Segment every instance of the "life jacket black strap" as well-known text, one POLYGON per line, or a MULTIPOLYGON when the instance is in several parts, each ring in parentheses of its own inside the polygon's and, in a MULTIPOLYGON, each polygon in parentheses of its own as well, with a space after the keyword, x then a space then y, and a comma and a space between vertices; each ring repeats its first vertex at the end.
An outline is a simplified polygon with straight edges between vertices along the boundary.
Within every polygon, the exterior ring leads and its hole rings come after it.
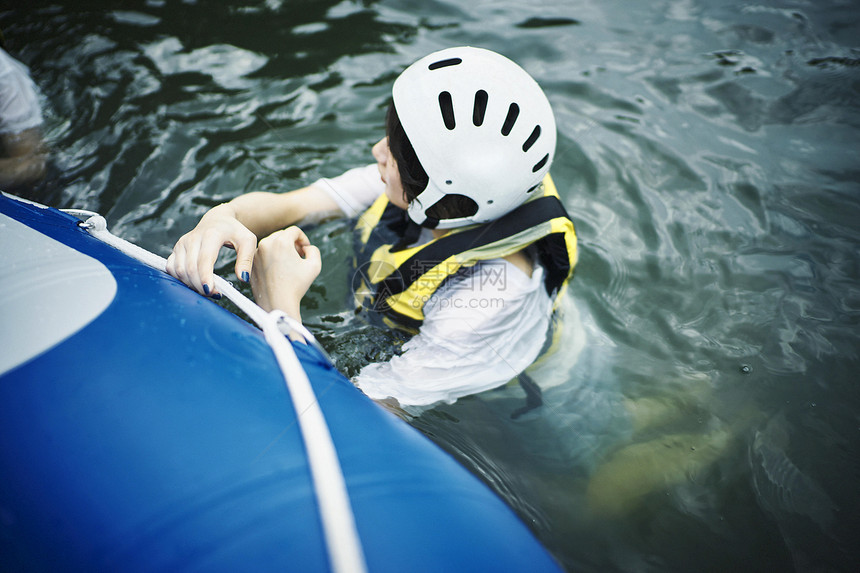
POLYGON ((570 218, 561 202, 556 196, 545 196, 524 204, 496 220, 462 232, 449 234, 428 245, 403 262, 395 272, 380 283, 379 291, 393 295, 404 291, 432 267, 430 263, 437 264, 456 254, 487 245, 514 235, 545 222, 560 217, 570 218))
POLYGON ((539 407, 543 404, 541 387, 535 382, 533 378, 524 372, 518 375, 518 380, 524 390, 526 397, 526 404, 511 413, 510 417, 515 420, 524 414, 534 409, 539 407))

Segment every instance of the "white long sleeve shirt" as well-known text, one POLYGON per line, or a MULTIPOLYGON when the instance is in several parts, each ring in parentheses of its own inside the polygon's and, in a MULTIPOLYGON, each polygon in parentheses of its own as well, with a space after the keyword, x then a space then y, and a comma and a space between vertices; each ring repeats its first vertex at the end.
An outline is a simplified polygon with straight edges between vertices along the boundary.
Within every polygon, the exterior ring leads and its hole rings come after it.
POLYGON ((35 85, 30 77, 28 67, 16 60, 0 48, 0 133, 19 133, 42 124, 42 116, 35 85))
MULTIPOLYGON (((425 406, 440 402, 453 402, 461 397, 492 389, 508 382, 532 363, 541 351, 548 332, 552 303, 543 285, 544 269, 536 264, 530 277, 503 258, 481 262, 443 285, 424 305, 425 320, 418 333, 403 346, 401 354, 384 363, 366 365, 353 380, 364 393, 375 399, 395 398, 403 406, 425 406)), ((385 190, 375 165, 351 170, 338 177, 318 180, 314 185, 326 191, 348 217, 358 216, 385 190)))

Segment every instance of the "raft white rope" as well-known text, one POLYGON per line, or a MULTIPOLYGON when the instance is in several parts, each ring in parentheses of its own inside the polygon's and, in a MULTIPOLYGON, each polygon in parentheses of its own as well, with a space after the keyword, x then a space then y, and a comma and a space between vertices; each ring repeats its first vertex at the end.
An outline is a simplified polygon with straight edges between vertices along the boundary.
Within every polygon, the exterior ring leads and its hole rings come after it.
MULTIPOLYGON (((307 375, 293 349, 281 329, 282 324, 301 333, 306 340, 326 355, 311 333, 299 322, 279 311, 268 313, 246 297, 222 277, 215 275, 215 287, 261 328, 278 362, 293 403, 307 454, 331 566, 336 573, 365 573, 366 567, 363 552, 338 456, 328 427, 307 375)), ((166 271, 166 259, 114 235, 108 231, 105 218, 93 212, 67 209, 63 211, 84 220, 81 224, 92 236, 149 266, 162 271, 166 271)))

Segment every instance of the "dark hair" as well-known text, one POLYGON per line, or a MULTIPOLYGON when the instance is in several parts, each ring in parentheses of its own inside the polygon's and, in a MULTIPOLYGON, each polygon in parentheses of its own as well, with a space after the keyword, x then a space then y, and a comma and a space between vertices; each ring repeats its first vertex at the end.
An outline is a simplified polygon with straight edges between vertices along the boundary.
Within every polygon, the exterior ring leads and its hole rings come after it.
MULTIPOLYGON (((405 196, 407 202, 413 201, 427 186, 429 178, 421 164, 402 126, 393 103, 391 103, 386 114, 386 133, 388 140, 390 152, 398 165, 398 169, 405 196)), ((478 206, 471 198, 457 194, 448 194, 426 210, 427 217, 435 219, 446 219, 470 216, 477 212, 478 206)))

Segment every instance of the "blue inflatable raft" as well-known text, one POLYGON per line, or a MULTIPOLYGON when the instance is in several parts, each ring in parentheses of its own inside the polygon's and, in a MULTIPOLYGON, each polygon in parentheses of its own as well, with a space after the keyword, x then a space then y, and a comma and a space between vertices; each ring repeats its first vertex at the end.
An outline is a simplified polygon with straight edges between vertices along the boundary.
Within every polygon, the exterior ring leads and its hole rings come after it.
POLYGON ((556 563, 513 512, 488 488, 413 428, 366 398, 310 345, 291 343, 329 430, 340 477, 312 471, 308 444, 277 358, 261 331, 157 269, 147 266, 89 234, 75 216, 3 195, 0 199, 0 476, 0 568, 4 571, 393 571, 559 571, 556 563), (317 481, 342 480, 350 515, 326 516, 327 497, 317 481), (354 549, 337 557, 342 546, 354 549))

